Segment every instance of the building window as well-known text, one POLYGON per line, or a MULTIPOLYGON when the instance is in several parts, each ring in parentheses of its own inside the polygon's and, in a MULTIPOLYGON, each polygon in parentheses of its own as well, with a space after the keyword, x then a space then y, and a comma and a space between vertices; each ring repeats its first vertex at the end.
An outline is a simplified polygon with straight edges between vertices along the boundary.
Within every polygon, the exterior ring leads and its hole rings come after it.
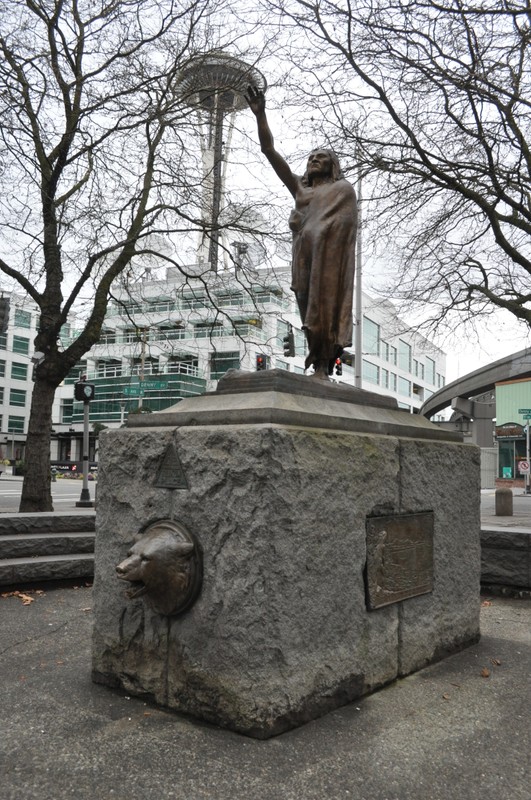
POLYGON ((103 360, 97 362, 96 375, 99 378, 118 377, 122 375, 122 364, 121 360, 114 359, 112 360, 103 360))
POLYGON ((381 383, 382 387, 387 388, 389 388, 389 371, 386 369, 382 369, 381 372, 381 383))
POLYGON ((426 357, 426 381, 432 385, 435 385, 436 381, 435 362, 432 358, 426 357))
POLYGON ((14 323, 15 327, 30 328, 31 326, 31 313, 21 309, 15 308, 14 323))
POLYGON ((424 388, 421 386, 417 384, 413 383, 412 388, 412 392, 413 396, 417 397, 421 402, 424 400, 424 388))
POLYGON ((4 377, 5 375, 5 371, 6 361, 4 360, 0 360, 0 377, 4 377))
POLYGON ((177 374, 187 374, 195 376, 199 376, 199 363, 197 357, 193 356, 183 356, 170 357, 167 362, 166 367, 166 372, 170 374, 174 373, 177 374))
POLYGON ((217 307, 237 307, 241 306, 245 304, 246 300, 249 302, 249 298, 241 292, 232 292, 225 294, 217 294, 217 307))
POLYGON ((23 433, 24 429, 24 417, 16 416, 8 416, 8 433, 23 433))
POLYGON ((0 335, 0 349, 5 350, 7 349, 7 334, 2 334, 4 335, 0 335))
POLYGON ((402 377, 398 377, 398 392, 400 395, 408 397, 411 396, 411 382, 402 377))
POLYGON ((25 337, 13 336, 13 352, 21 354, 28 355, 29 353, 29 339, 25 337))
POLYGON ((379 367, 373 363, 363 360, 362 365, 363 370, 362 371, 363 379, 368 382, 378 385, 379 383, 379 367))
POLYGON ((204 294, 200 293, 197 294, 194 293, 184 296, 182 302, 183 308, 190 309, 204 308, 209 306, 208 298, 204 294))
POLYGON ((74 404, 73 399, 62 399, 60 409, 60 419, 62 423, 70 423, 72 419, 73 413, 73 408, 74 404))
POLYGON ((278 369, 289 371, 289 365, 287 362, 277 359, 276 359, 275 363, 275 367, 278 369))
POLYGON ((240 369, 240 356, 239 351, 228 351, 226 352, 215 352, 210 354, 210 378, 213 380, 218 380, 230 369, 240 369))
POLYGON ((151 298, 147 304, 147 308, 149 312, 171 312, 176 310, 176 305, 175 301, 164 298, 151 298))
POLYGON ((289 323, 281 319, 277 319, 277 344, 279 347, 283 347, 283 338, 288 335, 289 331, 289 323))
POLYGON ((379 356, 380 354, 380 327, 378 324, 366 317, 363 317, 362 335, 363 345, 363 351, 365 354, 379 356))
POLYGON ((397 376, 394 372, 389 374, 390 382, 390 388, 393 392, 397 392, 397 376))
POLYGON ((397 348, 391 345, 389 345, 389 351, 388 355, 389 355, 388 359, 391 364, 393 365, 397 365, 397 348))
POLYGON ((222 324, 217 322, 202 322, 194 325, 194 338, 211 338, 220 337, 227 334, 222 324))
POLYGON ((170 325, 165 325, 157 326, 155 330, 150 337, 152 340, 159 341, 181 339, 187 338, 188 334, 184 326, 181 322, 170 325))
POLYGON ((25 407, 26 403, 26 390, 12 389, 10 391, 10 397, 9 404, 12 406, 20 406, 25 407))
POLYGON ((103 344, 107 345, 110 344, 114 344, 117 342, 117 338, 116 331, 108 329, 102 331, 98 340, 98 344, 103 344))
POLYGON ((11 378, 18 380, 27 380, 28 365, 17 362, 13 362, 11 369, 11 378))
POLYGON ((4 395, 4 388, 2 387, 0 387, 0 403, 3 403, 4 395))
POLYGON ((406 372, 411 373, 412 369, 412 350, 410 345, 406 342, 400 339, 399 340, 399 367, 406 372))

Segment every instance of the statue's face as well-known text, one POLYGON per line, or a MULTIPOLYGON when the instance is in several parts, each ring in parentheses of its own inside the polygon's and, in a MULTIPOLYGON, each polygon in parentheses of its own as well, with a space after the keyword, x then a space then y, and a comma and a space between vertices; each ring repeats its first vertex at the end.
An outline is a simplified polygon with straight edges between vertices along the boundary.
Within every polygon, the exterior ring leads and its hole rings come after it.
POLYGON ((332 174, 332 160, 329 153, 325 150, 314 150, 309 154, 307 165, 307 174, 310 179, 317 177, 330 177, 332 174))

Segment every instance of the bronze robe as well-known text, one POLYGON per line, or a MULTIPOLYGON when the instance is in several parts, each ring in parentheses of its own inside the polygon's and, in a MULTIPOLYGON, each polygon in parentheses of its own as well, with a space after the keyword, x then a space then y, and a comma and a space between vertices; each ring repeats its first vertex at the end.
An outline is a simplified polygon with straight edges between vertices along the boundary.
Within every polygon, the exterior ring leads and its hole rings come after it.
POLYGON ((295 293, 309 348, 306 366, 338 357, 344 348, 352 344, 353 326, 352 311, 356 248, 357 218, 357 205, 355 191, 348 181, 342 179, 314 186, 301 186, 296 195, 296 206, 290 217, 289 225, 293 233, 292 288, 295 293))

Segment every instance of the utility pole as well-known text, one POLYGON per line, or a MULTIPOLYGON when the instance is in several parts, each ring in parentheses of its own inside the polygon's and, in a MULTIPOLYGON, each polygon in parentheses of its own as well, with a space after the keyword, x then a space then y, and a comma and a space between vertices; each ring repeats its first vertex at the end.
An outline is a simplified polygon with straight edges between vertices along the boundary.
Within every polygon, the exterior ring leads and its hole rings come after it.
POLYGON ((362 298, 362 182, 361 167, 359 161, 359 148, 357 148, 358 152, 357 204, 358 210, 358 219, 356 249, 355 297, 355 332, 354 341, 355 359, 354 366, 355 370, 354 381, 355 388, 362 388, 362 321, 363 317, 362 298))
POLYGON ((141 328, 141 356, 140 361, 139 384, 139 388, 138 409, 142 408, 143 404, 143 388, 145 368, 145 362, 147 338, 149 330, 149 328, 141 328))

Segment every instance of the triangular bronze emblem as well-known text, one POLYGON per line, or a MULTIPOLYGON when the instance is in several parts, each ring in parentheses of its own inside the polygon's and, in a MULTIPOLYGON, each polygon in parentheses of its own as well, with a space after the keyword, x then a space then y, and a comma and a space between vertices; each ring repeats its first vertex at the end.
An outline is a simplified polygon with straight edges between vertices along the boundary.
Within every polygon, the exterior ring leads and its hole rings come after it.
POLYGON ((154 484, 157 488, 180 489, 189 489, 188 485, 181 462, 174 444, 170 443, 167 448, 162 459, 154 484))

